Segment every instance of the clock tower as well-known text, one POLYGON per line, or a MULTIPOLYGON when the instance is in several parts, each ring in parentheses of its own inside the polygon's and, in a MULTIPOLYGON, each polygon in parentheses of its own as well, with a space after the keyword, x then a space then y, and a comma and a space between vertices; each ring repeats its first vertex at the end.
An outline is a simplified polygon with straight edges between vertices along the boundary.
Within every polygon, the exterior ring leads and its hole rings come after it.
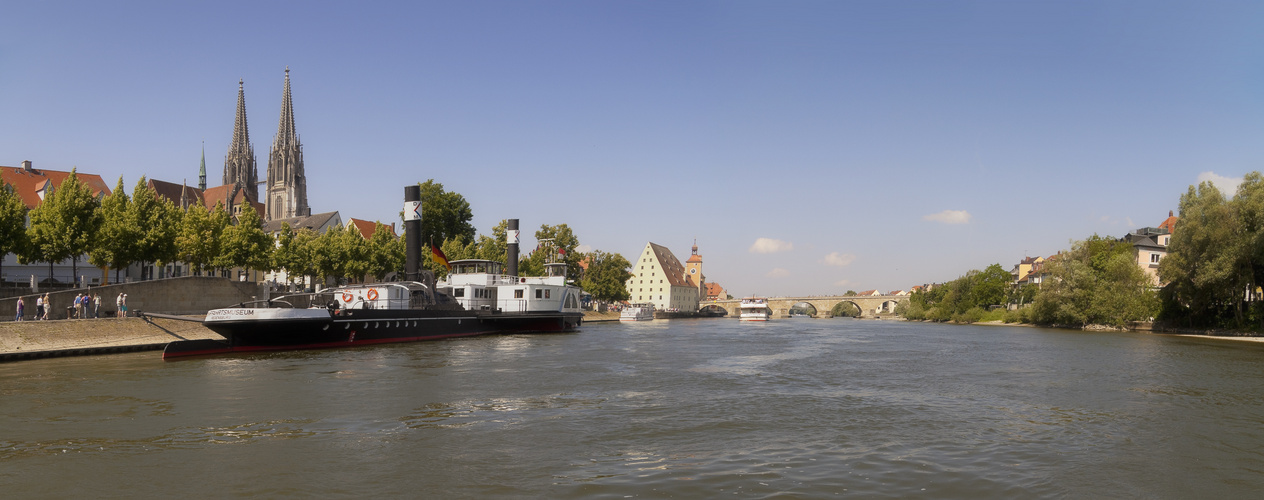
POLYGON ((691 250, 691 255, 686 262, 686 276, 699 290, 699 299, 706 297, 705 275, 702 272, 702 259, 698 252, 698 248, 695 240, 691 250))

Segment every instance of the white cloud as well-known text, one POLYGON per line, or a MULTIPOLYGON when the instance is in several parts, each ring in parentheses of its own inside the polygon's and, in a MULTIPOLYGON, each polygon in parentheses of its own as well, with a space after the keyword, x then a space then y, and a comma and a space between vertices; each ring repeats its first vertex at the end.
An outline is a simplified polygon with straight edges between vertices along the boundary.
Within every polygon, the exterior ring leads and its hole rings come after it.
POLYGON ((789 271, 783 268, 774 268, 766 274, 766 277, 773 278, 778 278, 785 277, 790 275, 789 271))
POLYGON ((853 254, 842 254, 837 252, 833 252, 824 257, 824 261, 826 265, 841 267, 849 266, 857 257, 853 254))
POLYGON ((574 251, 581 253, 587 253, 592 252, 593 248, 592 246, 585 244, 581 244, 576 247, 574 251))
POLYGON ((1210 182, 1216 186, 1226 198, 1232 197, 1236 194, 1238 185, 1242 183, 1243 179, 1241 177, 1233 178, 1223 176, 1210 171, 1199 173, 1197 179, 1199 183, 1206 182, 1210 182))
POLYGON ((964 224, 969 222, 972 217, 966 210, 945 210, 939 213, 924 215, 923 220, 938 222, 946 224, 964 224))
POLYGON ((793 249, 793 244, 789 242, 768 238, 758 238, 749 249, 749 252, 765 254, 785 252, 793 249))

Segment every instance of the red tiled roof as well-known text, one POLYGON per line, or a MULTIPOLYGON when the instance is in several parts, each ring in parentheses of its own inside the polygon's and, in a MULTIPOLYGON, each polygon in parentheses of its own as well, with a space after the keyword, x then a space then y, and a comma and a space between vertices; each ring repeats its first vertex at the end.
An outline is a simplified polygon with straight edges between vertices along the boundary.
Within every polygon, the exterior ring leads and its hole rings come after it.
MULTIPOLYGON (((72 172, 33 168, 30 172, 18 167, 0 166, 0 181, 12 185, 28 209, 35 209, 42 201, 38 194, 39 189, 47 182, 51 182, 54 188, 59 187, 72 172)), ((76 172, 77 179, 88 186, 94 196, 106 196, 110 195, 110 190, 101 177, 95 174, 88 174, 76 172)))
MULTIPOLYGON (((227 209, 227 198, 234 185, 223 185, 206 189, 203 193, 203 202, 208 210, 214 210, 216 204, 222 203, 227 209)), ((245 190, 237 192, 232 201, 235 206, 240 205, 247 201, 245 190)), ((254 206, 256 213, 263 215, 266 207, 262 203, 251 201, 251 205, 254 206)))
POLYGON ((1177 224, 1179 220, 1179 217, 1174 216, 1172 211, 1169 211, 1169 217, 1162 222, 1158 227, 1162 229, 1166 229, 1169 233, 1174 232, 1174 229, 1177 224))
POLYGON ((705 283, 706 289, 706 295, 709 297, 724 295, 725 291, 723 287, 716 283, 705 283))
POLYGON ((177 184, 165 181, 154 179, 149 179, 146 186, 158 196, 165 198, 173 203, 176 207, 187 208, 181 204, 182 199, 190 204, 197 203, 205 205, 203 194, 202 190, 182 184, 177 184))
MULTIPOLYGON (((370 239, 376 230, 377 222, 350 218, 349 221, 349 225, 354 226, 361 236, 365 239, 370 239)), ((389 225, 383 225, 384 229, 388 231, 393 238, 397 236, 394 229, 394 224, 389 225)))

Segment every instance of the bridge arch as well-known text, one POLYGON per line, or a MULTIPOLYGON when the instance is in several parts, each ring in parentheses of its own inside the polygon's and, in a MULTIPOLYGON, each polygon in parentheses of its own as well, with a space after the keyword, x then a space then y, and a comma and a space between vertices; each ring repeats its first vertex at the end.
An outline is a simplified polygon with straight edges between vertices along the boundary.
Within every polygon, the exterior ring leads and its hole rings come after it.
POLYGON ((843 300, 834 304, 831 308, 830 312, 831 316, 842 317, 858 317, 863 315, 863 308, 855 302, 850 300, 843 300))
POLYGON ((806 301, 802 301, 792 305, 788 310, 788 314, 792 315, 798 313, 809 315, 807 316, 817 317, 820 313, 816 306, 810 302, 806 301))

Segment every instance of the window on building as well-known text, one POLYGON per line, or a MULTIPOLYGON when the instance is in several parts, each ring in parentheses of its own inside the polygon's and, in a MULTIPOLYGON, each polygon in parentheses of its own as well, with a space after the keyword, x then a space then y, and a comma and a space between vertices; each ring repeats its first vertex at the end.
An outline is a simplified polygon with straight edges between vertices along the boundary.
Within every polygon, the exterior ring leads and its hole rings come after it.
POLYGON ((1151 253, 1150 256, 1150 262, 1153 263, 1158 263, 1160 259, 1160 254, 1156 253, 1151 253))

